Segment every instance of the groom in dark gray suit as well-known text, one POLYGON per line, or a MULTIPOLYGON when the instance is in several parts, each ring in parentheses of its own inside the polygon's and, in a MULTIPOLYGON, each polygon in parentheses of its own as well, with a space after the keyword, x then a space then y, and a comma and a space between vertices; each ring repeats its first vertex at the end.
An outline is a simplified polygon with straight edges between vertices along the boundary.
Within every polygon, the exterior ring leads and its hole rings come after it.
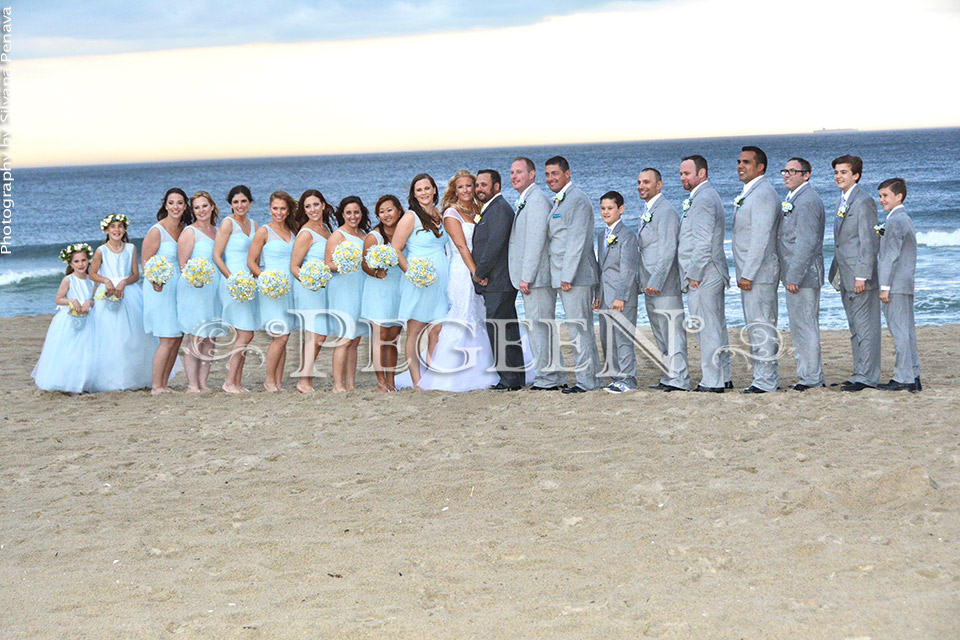
POLYGON ((478 171, 476 185, 476 197, 483 205, 474 231, 472 255, 476 266, 473 279, 476 292, 484 298, 488 334, 500 382, 491 388, 497 390, 519 390, 525 381, 524 365, 516 309, 517 291, 510 282, 508 254, 509 242, 514 219, 514 211, 500 194, 501 180, 500 173, 490 168, 478 171))

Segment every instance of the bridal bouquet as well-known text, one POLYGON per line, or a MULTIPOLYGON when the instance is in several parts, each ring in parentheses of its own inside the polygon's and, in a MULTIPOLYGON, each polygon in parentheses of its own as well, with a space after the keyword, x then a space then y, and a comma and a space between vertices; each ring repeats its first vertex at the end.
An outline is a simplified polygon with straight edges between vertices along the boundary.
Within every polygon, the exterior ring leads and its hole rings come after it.
POLYGON ((333 253, 333 260, 337 268, 339 273, 352 273, 359 269, 362 257, 362 251, 356 243, 345 240, 338 244, 333 253))
POLYGON ((375 270, 380 269, 386 269, 398 265, 398 255, 395 249, 389 245, 378 244, 371 247, 367 252, 365 259, 368 267, 375 270))
POLYGON ((322 260, 316 259, 312 259, 301 267, 299 274, 301 284, 307 289, 311 291, 316 291, 326 286, 332 278, 332 274, 330 269, 322 260))
POLYGON ((153 284, 165 285, 173 275, 173 268, 171 264, 165 257, 159 255, 155 255, 148 260, 144 266, 144 275, 145 279, 153 284))
POLYGON ((192 287, 199 288, 211 283, 214 277, 214 267, 206 258, 196 257, 190 259, 186 264, 182 272, 182 276, 192 287))
POLYGON ((408 267, 406 273, 406 278, 419 288, 429 287, 437 282, 437 270, 434 264, 430 260, 423 258, 414 258, 408 262, 408 267))
POLYGON ((248 271, 239 271, 232 274, 227 281, 227 290, 232 299, 238 302, 249 302, 254 300, 255 294, 257 287, 257 282, 248 271))
POLYGON ((286 274, 277 270, 271 270, 269 271, 263 271, 257 279, 257 285, 260 292, 269 298, 274 299, 278 299, 287 295, 290 291, 290 281, 286 274))

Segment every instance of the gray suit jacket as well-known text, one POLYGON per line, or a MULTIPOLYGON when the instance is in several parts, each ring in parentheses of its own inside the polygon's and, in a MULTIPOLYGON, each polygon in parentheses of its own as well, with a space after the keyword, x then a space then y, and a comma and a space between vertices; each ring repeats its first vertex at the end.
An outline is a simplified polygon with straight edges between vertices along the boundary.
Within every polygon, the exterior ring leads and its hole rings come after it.
POLYGON ((911 219, 904 209, 898 209, 886 217, 884 232, 880 239, 878 274, 880 287, 889 286, 891 293, 913 295, 915 291, 915 277, 917 254, 917 246, 915 230, 911 219))
POLYGON ((686 291, 688 280, 703 281, 706 270, 711 266, 717 270, 722 277, 725 285, 729 284, 729 269, 723 247, 725 231, 725 216, 722 201, 714 188, 706 180, 691 199, 691 207, 681 215, 680 233, 678 245, 678 258, 683 287, 686 291))
POLYGON ((680 218, 673 206, 661 195, 650 210, 651 218, 649 222, 640 221, 639 239, 640 249, 640 257, 639 284, 641 291, 648 286, 659 291, 663 296, 679 296, 681 292, 681 283, 677 249, 680 231, 680 218))
MULTIPOLYGON (((857 184, 852 190, 847 203, 847 210, 836 231, 834 241, 835 247, 833 260, 830 268, 829 277, 832 282, 838 274, 842 290, 850 291, 854 290, 856 278, 866 278, 866 289, 877 289, 877 258, 880 237, 873 228, 878 224, 877 207, 875 201, 857 184)), ((832 214, 836 216, 843 196, 837 200, 832 214)))
POLYGON ((624 300, 625 308, 638 306, 638 291, 637 272, 639 261, 638 237, 620 220, 613 228, 613 233, 616 237, 616 243, 604 247, 605 229, 597 237, 597 251, 600 273, 600 281, 596 298, 600 300, 600 308, 610 308, 614 299, 624 300))
POLYGON ((735 209, 732 231, 732 249, 736 270, 737 279, 744 278, 753 282, 762 284, 779 283, 780 269, 777 254, 777 237, 781 214, 781 201, 774 188, 764 176, 760 176, 744 195, 743 203, 735 209))
POLYGON ((550 270, 550 260, 548 246, 548 225, 552 206, 552 202, 537 185, 532 185, 523 204, 516 213, 509 244, 509 272, 512 285, 518 289, 520 281, 526 281, 533 287, 547 287, 551 285, 550 270))
POLYGON ((824 283, 823 244, 825 224, 825 213, 822 200, 809 183, 805 183, 794 196, 790 203, 794 206, 792 211, 782 214, 778 234, 778 254, 780 265, 781 280, 784 284, 791 283, 803 288, 818 288, 824 283))
POLYGON ((559 290, 562 282, 567 282, 575 286, 593 286, 599 282, 598 266, 593 250, 594 226, 594 215, 590 201, 584 192, 572 184, 567 190, 563 200, 552 209, 548 226, 548 234, 551 274, 551 286, 559 290))

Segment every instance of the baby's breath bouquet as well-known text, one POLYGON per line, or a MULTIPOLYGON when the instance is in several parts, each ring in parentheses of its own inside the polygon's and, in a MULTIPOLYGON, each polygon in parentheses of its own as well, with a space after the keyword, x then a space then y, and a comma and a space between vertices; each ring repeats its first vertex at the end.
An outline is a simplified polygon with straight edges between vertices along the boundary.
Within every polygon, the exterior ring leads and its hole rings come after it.
POLYGON ((406 273, 406 278, 419 288, 429 287, 437 282, 437 270, 432 261, 424 258, 414 258, 408 262, 408 267, 406 273))
POLYGON ((146 262, 144 269, 144 276, 146 280, 154 284, 165 285, 173 275, 173 267, 169 261, 164 257, 159 255, 155 255, 146 262))
POLYGON ((301 267, 299 274, 301 284, 307 289, 312 291, 316 291, 327 286, 332 277, 332 273, 328 266, 322 261, 318 259, 312 259, 301 267))
POLYGON ((262 271, 257 280, 257 285, 260 292, 269 298, 274 299, 278 299, 287 295, 290 291, 290 281, 286 274, 278 270, 262 271))
POLYGON ((257 287, 257 282, 248 271, 238 271, 233 273, 227 281, 227 290, 232 299, 238 302, 249 302, 254 300, 257 287))
POLYGON ((189 260, 182 271, 182 276, 192 287, 201 288, 213 281, 215 273, 213 265, 207 259, 200 257, 196 257, 189 260))
POLYGON ((339 273, 351 273, 356 271, 360 267, 362 256, 362 251, 356 243, 345 240, 338 244, 333 253, 333 260, 337 267, 339 273))

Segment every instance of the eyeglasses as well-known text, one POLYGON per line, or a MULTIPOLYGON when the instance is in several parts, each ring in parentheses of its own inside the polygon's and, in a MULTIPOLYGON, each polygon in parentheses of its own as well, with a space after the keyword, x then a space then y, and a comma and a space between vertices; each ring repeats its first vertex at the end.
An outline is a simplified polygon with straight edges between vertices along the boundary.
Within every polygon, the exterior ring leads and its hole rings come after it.
POLYGON ((794 169, 784 169, 780 172, 782 176, 792 175, 791 176, 806 173, 802 170, 794 169))

